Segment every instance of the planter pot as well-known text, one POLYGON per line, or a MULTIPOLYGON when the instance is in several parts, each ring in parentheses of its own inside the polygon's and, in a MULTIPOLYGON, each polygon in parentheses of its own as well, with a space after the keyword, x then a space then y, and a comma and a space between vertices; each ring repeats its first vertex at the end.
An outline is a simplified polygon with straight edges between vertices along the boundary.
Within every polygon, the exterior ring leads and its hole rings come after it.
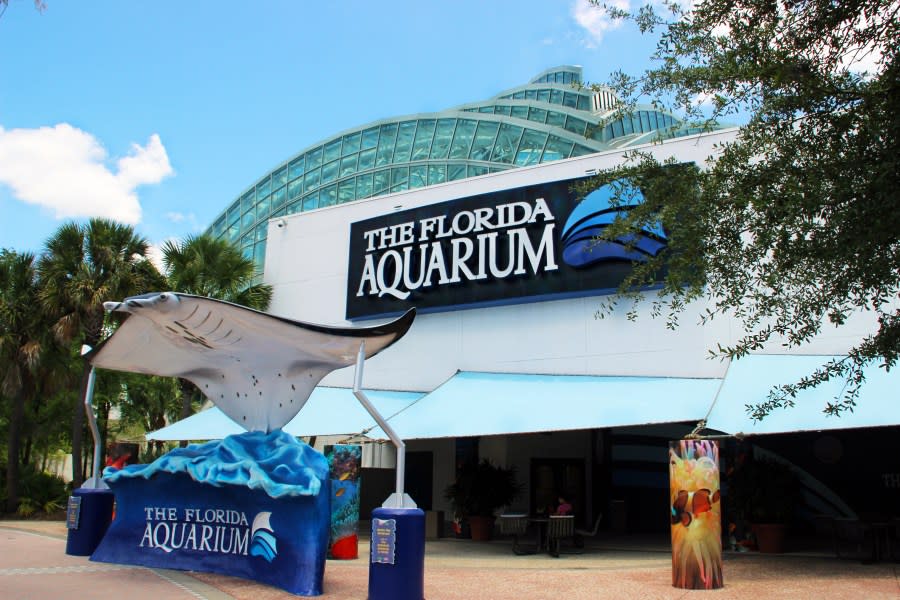
POLYGON ((494 521, 494 517, 471 516, 467 519, 469 523, 471 532, 471 539, 477 541, 487 541, 491 539, 494 521))
POLYGON ((759 551, 763 553, 784 553, 784 542, 786 526, 783 524, 772 524, 753 524, 753 531, 756 538, 759 551))

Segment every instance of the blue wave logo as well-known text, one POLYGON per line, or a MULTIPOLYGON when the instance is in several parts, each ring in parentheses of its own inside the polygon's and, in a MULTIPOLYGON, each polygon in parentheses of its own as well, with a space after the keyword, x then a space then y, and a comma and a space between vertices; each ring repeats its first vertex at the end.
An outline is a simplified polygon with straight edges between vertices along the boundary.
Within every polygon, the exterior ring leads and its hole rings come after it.
POLYGON ((270 523, 271 512, 261 512, 256 515, 253 521, 251 529, 251 541, 249 553, 253 556, 259 556, 271 563, 277 555, 277 541, 270 523))
POLYGON ((561 233, 560 241, 563 248, 563 262, 578 269, 602 262, 645 262, 659 253, 666 245, 666 236, 661 226, 646 227, 636 235, 620 237, 614 240, 598 240, 597 238, 617 217, 625 216, 632 206, 643 201, 643 196, 639 190, 635 193, 631 204, 612 205, 615 193, 614 184, 607 184, 589 194, 578 204, 570 215, 561 233))

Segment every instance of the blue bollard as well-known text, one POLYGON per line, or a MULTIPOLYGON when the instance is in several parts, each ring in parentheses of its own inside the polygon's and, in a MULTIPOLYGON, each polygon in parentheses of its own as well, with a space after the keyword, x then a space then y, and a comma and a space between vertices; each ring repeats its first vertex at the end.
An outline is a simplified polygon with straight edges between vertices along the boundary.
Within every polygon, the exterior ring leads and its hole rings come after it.
POLYGON ((372 527, 368 595, 368 600, 424 600, 425 513, 419 508, 375 508, 372 513, 372 527))
POLYGON ((109 489, 77 488, 71 495, 67 512, 67 524, 68 532, 66 548, 66 553, 70 555, 83 556, 90 556, 97 547, 105 534, 112 520, 114 500, 114 493, 109 489))

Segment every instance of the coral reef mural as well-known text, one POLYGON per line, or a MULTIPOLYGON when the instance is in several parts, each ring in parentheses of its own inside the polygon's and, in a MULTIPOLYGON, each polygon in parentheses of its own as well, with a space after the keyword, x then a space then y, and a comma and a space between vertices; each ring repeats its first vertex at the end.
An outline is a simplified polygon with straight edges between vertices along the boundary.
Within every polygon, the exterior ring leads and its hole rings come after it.
POLYGON ((719 452, 718 442, 711 440, 697 440, 692 439, 669 442, 671 535, 673 568, 673 587, 687 589, 717 589, 723 587, 719 452))
POLYGON ((360 485, 361 445, 338 444, 325 446, 325 455, 328 462, 331 482, 331 522, 328 557, 334 559, 354 559, 358 557, 358 528, 360 501, 360 485))

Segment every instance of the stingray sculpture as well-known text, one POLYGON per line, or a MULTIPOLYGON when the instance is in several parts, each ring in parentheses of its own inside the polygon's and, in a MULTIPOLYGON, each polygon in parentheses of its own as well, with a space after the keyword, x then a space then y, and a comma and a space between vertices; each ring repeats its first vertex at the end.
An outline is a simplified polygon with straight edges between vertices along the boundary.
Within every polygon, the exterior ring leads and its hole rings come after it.
POLYGON ((352 328, 324 326, 291 320, 215 299, 164 291, 103 304, 107 311, 127 313, 125 320, 113 334, 86 356, 92 365, 99 368, 185 378, 193 383, 224 413, 247 430, 267 432, 283 427, 298 413, 315 387, 329 372, 355 363, 362 343, 366 359, 389 347, 407 332, 415 316, 414 308, 392 322, 372 327, 352 328))

